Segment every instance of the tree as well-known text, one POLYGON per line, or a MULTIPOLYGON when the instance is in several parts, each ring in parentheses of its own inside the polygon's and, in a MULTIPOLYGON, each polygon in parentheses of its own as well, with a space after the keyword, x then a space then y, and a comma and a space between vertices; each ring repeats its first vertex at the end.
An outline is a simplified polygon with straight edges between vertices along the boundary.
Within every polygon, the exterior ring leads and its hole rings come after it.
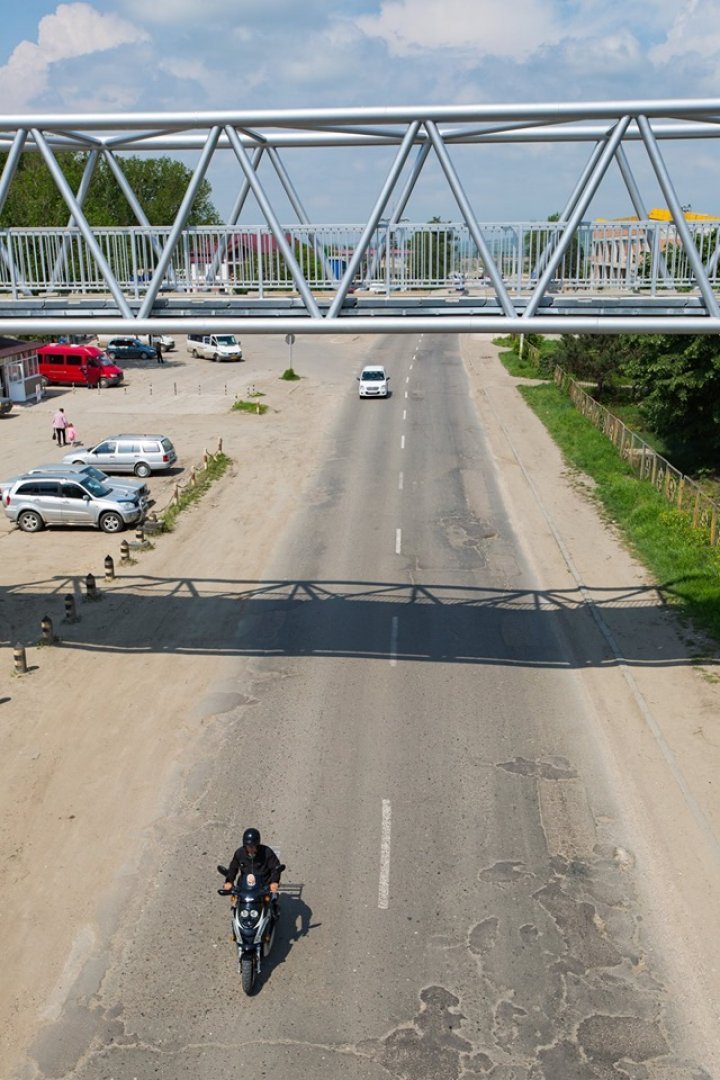
MULTIPOLYGON (((70 212, 39 153, 24 153, 21 158, 0 217, 0 227, 65 227, 69 218, 70 212)), ((151 224, 159 226, 172 225, 192 175, 191 170, 181 162, 168 157, 152 158, 132 156, 118 161, 151 224)), ((83 210, 90 224, 96 227, 124 227, 137 225, 138 221, 105 160, 101 158, 92 178, 83 210)), ((218 224, 221 220, 211 200, 211 187, 207 180, 202 180, 188 219, 188 225, 218 224)), ((78 191, 87 157, 84 153, 66 152, 57 155, 58 164, 73 191, 78 191)), ((0 156, 0 168, 4 167, 7 154, 0 156)))
POLYGON ((720 453, 720 349, 716 335, 688 336, 653 335, 631 337, 626 371, 642 395, 641 406, 651 428, 664 440, 674 464, 689 471, 703 465, 716 469, 720 453))
POLYGON ((635 338, 630 335, 591 334, 582 336, 564 335, 559 342, 555 358, 556 363, 575 377, 586 380, 592 379, 596 383, 595 396, 601 401, 607 387, 617 380, 617 376, 624 371, 627 363, 636 349, 635 338))

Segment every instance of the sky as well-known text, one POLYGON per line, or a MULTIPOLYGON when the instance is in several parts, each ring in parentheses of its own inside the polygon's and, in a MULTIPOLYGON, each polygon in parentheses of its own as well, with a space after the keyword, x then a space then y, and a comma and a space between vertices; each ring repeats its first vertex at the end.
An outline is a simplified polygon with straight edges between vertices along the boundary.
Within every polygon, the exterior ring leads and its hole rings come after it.
MULTIPOLYGON (((434 105, 615 100, 646 98, 709 98, 720 93, 720 0, 302 0, 93 0, 59 3, 48 0, 4 4, 0 57, 0 109, 3 113, 155 111, 355 106, 434 105)), ((479 221, 540 220, 562 209, 587 158, 589 146, 517 146, 453 149, 452 156, 479 221)), ((312 221, 345 223, 365 220, 392 162, 387 150, 335 150, 322 155, 315 151, 287 150, 286 163, 312 221)), ((712 141, 662 146, 681 202, 698 211, 720 214, 720 149, 712 141)), ((405 215, 414 221, 461 219, 437 163, 429 162, 405 215)), ((214 163, 208 176, 219 212, 228 213, 241 179, 230 152, 214 163)), ((633 212, 616 168, 607 176, 587 216, 619 216, 633 212)), ((631 160, 648 206, 665 205, 642 150, 632 147, 631 160)), ((268 181, 281 222, 290 223, 295 218, 268 181)), ((250 204, 244 220, 262 221, 259 210, 250 204)))

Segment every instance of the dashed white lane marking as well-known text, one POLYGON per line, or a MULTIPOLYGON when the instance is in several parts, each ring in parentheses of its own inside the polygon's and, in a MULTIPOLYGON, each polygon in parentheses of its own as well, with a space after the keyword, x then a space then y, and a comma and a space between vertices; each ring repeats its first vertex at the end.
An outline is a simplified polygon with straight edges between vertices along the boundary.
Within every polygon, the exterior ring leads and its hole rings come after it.
POLYGON ((390 666, 395 667, 397 663, 397 646, 398 640, 399 618, 398 616, 393 616, 391 626, 390 657, 390 666))
POLYGON ((409 370, 412 370, 413 368, 413 366, 412 362, 409 366, 409 370))
POLYGON ((403 434, 401 437, 401 449, 404 449, 405 447, 405 437, 403 434))
POLYGON ((402 418, 404 422, 406 419, 407 414, 407 410, 403 410, 403 416, 402 418))
POLYGON ((396 554, 400 554, 401 552, 402 530, 400 528, 396 528, 395 551, 396 554))
POLYGON ((398 490, 403 490, 404 484, 404 475, 402 471, 399 473, 399 477, 398 490))
POLYGON ((405 399, 409 398, 408 397, 408 393, 409 392, 405 391, 405 399))
POLYGON ((378 900, 378 908, 387 910, 389 904, 390 858, 391 828, 391 801, 383 798, 382 803, 381 837, 380 850, 380 870, 378 900))
POLYGON ((407 376, 406 379, 406 384, 409 383, 409 376, 407 376))

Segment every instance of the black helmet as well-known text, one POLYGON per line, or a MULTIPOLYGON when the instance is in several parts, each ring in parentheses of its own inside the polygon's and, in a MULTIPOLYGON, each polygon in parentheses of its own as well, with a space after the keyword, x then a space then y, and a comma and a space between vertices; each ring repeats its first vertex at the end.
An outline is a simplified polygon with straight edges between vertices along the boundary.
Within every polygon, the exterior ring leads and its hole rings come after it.
POLYGON ((242 842, 244 847, 246 848, 250 846, 259 846, 261 838, 259 830, 255 828, 249 828, 244 831, 242 842))

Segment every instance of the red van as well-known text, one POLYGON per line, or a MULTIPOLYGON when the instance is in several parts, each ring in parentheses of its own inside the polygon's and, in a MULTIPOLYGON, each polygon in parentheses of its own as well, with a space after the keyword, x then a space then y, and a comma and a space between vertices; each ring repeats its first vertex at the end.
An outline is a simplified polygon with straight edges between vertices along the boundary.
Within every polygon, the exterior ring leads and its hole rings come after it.
POLYGON ((93 346, 86 346, 55 343, 39 347, 37 351, 40 375, 44 386, 68 384, 95 387, 105 387, 122 383, 124 375, 123 370, 109 360, 105 353, 93 346))

